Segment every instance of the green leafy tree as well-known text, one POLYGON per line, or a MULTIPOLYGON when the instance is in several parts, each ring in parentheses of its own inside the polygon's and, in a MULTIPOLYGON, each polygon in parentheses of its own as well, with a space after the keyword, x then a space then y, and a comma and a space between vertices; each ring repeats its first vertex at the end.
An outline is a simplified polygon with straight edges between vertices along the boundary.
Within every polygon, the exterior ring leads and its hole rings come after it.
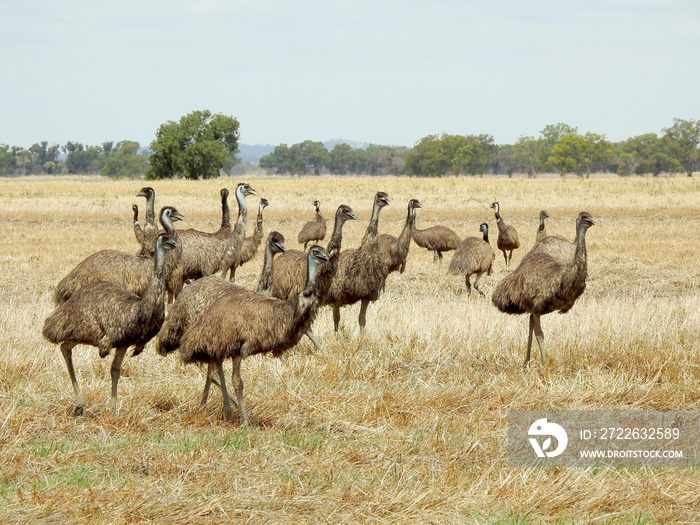
POLYGON ((30 158, 30 164, 28 168, 28 173, 42 173, 53 174, 56 170, 58 160, 58 156, 60 152, 60 146, 56 144, 49 146, 48 141, 41 141, 43 142, 33 144, 28 150, 30 158))
POLYGON ((407 153, 405 161, 406 168, 410 170, 413 174, 421 176, 442 176, 454 170, 453 160, 458 149, 468 143, 466 137, 443 134, 439 136, 435 135, 430 135, 423 138, 407 153))
POLYGON ((489 152, 481 141, 477 137, 471 136, 462 137, 461 144, 456 150, 452 158, 451 165, 452 171, 456 173, 465 173, 471 175, 484 175, 489 162, 489 152))
POLYGON ((624 176, 636 174, 651 174, 655 177, 664 172, 682 171, 682 166, 672 154, 670 148, 671 139, 667 137, 660 137, 654 133, 646 133, 626 140, 618 145, 618 163, 617 174, 624 176))
POLYGON ((700 143, 700 121, 674 118, 674 122, 672 126, 663 130, 668 138, 671 140, 670 145, 671 151, 684 168, 688 177, 692 177, 693 172, 697 170, 700 157, 700 152, 697 147, 700 143))
POLYGON ((16 167, 15 153, 13 150, 13 148, 8 145, 4 144, 0 144, 0 174, 6 176, 12 174, 16 167))
POLYGON ((552 168, 559 170, 559 168, 550 164, 549 160, 552 155, 552 150, 557 143, 566 135, 573 134, 577 134, 577 128, 564 123, 549 124, 540 132, 541 136, 540 158, 538 163, 541 170, 548 170, 552 168))
POLYGON ((291 159, 291 155, 289 147, 285 144, 281 144, 276 146, 273 152, 262 157, 259 162, 259 166, 264 169, 272 171, 277 174, 292 173, 293 167, 291 159))
POLYGON ((494 173, 504 173, 511 178, 518 168, 518 164, 516 156, 516 149, 514 145, 499 145, 496 154, 493 160, 494 173))
POLYGON ((75 174, 84 174, 99 173, 103 163, 103 149, 99 146, 85 146, 81 143, 69 141, 66 145, 62 146, 62 150, 66 153, 65 165, 68 173, 75 174))
POLYGON ((405 146, 395 147, 370 144, 365 151, 366 158, 365 171, 371 175, 404 175, 407 171, 406 165, 406 160, 409 150, 405 146))
POLYGON ((606 171, 615 152, 615 145, 605 139, 604 135, 592 133, 587 133, 583 136, 587 143, 587 155, 589 159, 589 164, 585 168, 586 173, 606 171))
POLYGON ((521 136, 514 146, 515 152, 515 160, 517 167, 527 174, 529 178, 533 178, 535 174, 541 167, 542 151, 544 148, 544 140, 535 138, 530 136, 521 136))
POLYGON ((570 133, 562 136, 556 144, 551 148, 548 162, 560 171, 561 176, 571 172, 576 174, 582 176, 587 166, 590 165, 591 160, 589 154, 589 144, 585 138, 575 133, 570 133))
POLYGON ((316 142, 309 140, 295 144, 290 148, 290 153, 293 160, 293 173, 301 174, 308 173, 319 175, 323 169, 328 163, 329 154, 322 142, 316 142))
POLYGON ((156 135, 156 139, 150 145, 152 152, 150 163, 145 175, 147 179, 159 179, 179 177, 195 180, 202 178, 216 178, 230 154, 237 151, 239 136, 239 123, 237 119, 220 114, 213 114, 207 110, 193 112, 182 117, 179 122, 169 121, 161 125, 156 135))
POLYGON ((328 168, 330 173, 344 175, 352 172, 354 162, 353 161, 353 149, 350 145, 343 143, 335 145, 329 153, 328 162, 328 168))
POLYGON ((134 178, 141 177, 149 166, 149 162, 147 157, 137 154, 140 146, 139 143, 135 141, 121 141, 115 147, 110 146, 110 155, 105 161, 100 173, 103 175, 114 178, 134 178))

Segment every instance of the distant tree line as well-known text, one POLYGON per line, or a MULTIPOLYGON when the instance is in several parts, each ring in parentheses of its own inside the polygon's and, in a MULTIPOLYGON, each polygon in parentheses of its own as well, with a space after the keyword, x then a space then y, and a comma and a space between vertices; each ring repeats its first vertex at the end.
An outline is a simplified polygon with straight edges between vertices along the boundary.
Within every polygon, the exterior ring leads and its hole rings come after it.
MULTIPOLYGON (((322 143, 309 140, 294 145, 280 144, 259 160, 259 168, 274 174, 329 174, 409 175, 424 176, 504 174, 526 173, 530 178, 539 173, 575 174, 583 177, 595 172, 615 173, 621 176, 668 173, 684 173, 690 176, 700 168, 700 121, 675 118, 671 126, 662 130, 662 134, 648 133, 615 143, 596 133, 579 134, 577 128, 561 123, 546 126, 538 136, 522 136, 513 145, 496 145, 491 135, 429 135, 419 140, 413 148, 386 146, 372 144, 365 148, 354 148, 347 144, 337 144, 329 151, 322 143)), ((148 149, 133 141, 106 142, 99 146, 86 146, 73 141, 61 146, 40 142, 27 149, 0 144, 0 175, 33 174, 100 174, 112 177, 143 177, 147 179, 180 178, 196 179, 218 177, 222 171, 229 174, 245 169, 237 158, 239 134, 238 119, 206 111, 197 111, 161 125, 148 149)))

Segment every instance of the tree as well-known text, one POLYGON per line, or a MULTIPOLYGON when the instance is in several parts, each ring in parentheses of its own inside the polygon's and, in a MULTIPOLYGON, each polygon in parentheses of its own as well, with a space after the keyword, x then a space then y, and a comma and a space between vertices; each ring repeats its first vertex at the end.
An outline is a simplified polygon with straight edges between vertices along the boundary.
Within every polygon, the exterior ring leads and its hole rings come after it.
POLYGON ((454 170, 453 161, 455 154, 460 147, 467 145, 467 141, 466 137, 455 135, 442 134, 441 136, 434 135, 430 135, 423 138, 406 154, 405 165, 413 174, 421 176, 442 176, 454 170))
POLYGON ((536 139, 530 136, 521 136, 514 146, 515 150, 515 159, 517 166, 525 172, 529 178, 533 178, 536 171, 540 169, 542 156, 541 152, 544 148, 544 143, 543 139, 536 139))
POLYGON ((28 168, 28 173, 44 173, 53 174, 56 170, 56 164, 58 161, 58 155, 60 151, 60 146, 56 144, 49 146, 47 141, 41 141, 43 142, 33 144, 28 150, 30 157, 30 164, 28 168))
POLYGON ((264 169, 271 170, 278 174, 292 173, 292 165, 289 148, 286 144, 280 144, 274 148, 273 152, 260 158, 259 162, 259 166, 264 169))
POLYGON ((587 155, 589 159, 589 164, 586 168, 586 173, 606 171, 615 151, 614 144, 606 140, 604 135, 592 133, 587 133, 584 137, 587 143, 587 155))
POLYGON ((81 143, 68 141, 62 148, 63 152, 66 153, 65 165, 68 173, 75 174, 84 174, 99 173, 103 162, 103 149, 99 146, 85 146, 81 143))
POLYGON ((647 133, 626 140, 618 145, 618 164, 617 173, 623 176, 635 174, 645 174, 649 173, 656 177, 662 172, 682 171, 682 166, 671 154, 670 145, 671 139, 667 137, 659 137, 654 133, 647 133))
POLYGON ((483 175, 489 162, 489 155, 484 145, 477 137, 471 136, 463 137, 462 144, 455 150, 451 163, 452 170, 456 173, 466 173, 472 175, 483 175))
POLYGON ((321 142, 316 142, 307 140, 301 143, 295 144, 291 147, 291 156, 294 161, 294 169, 293 173, 312 173, 318 176, 328 163, 328 152, 321 142))
POLYGON ((133 178, 142 176, 149 165, 148 158, 138 154, 139 143, 135 141, 122 141, 112 148, 110 143, 110 155, 105 161, 100 173, 103 175, 114 178, 126 177, 133 178))
POLYGON ((567 173, 572 172, 582 176, 586 167, 590 164, 589 150, 588 143, 585 138, 575 133, 570 133, 562 136, 559 140, 551 149, 548 162, 559 170, 562 177, 567 173))
POLYGON ((671 150, 686 171, 687 177, 692 177, 693 172, 697 170, 700 153, 698 149, 700 142, 700 121, 690 120, 686 120, 674 118, 674 124, 670 127, 663 130, 668 138, 671 140, 670 144, 671 150))
POLYGON ((195 180, 202 178, 216 178, 230 154, 237 151, 239 135, 239 123, 237 119, 220 114, 213 114, 207 110, 193 112, 182 117, 179 122, 169 121, 161 125, 154 140, 150 146, 153 153, 150 158, 150 166, 145 173, 146 179, 159 179, 179 177, 195 180))
POLYGON ((405 146, 394 147, 370 144, 365 151, 366 158, 365 171, 371 175, 386 175, 391 174, 398 175, 402 175, 406 173, 406 160, 409 150, 405 146))

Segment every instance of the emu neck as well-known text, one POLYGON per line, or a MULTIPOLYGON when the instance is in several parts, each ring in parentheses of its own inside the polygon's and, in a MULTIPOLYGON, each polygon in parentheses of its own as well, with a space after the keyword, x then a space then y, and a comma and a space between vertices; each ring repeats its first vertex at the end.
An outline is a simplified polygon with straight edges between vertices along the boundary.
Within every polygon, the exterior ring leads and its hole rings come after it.
POLYGON ((272 281, 273 260, 275 254, 272 249, 272 246, 268 243, 265 253, 263 270, 260 276, 256 290, 257 293, 267 294, 271 287, 272 281))
POLYGON ((316 209, 315 220, 318 222, 325 222, 325 220, 323 218, 319 209, 316 209))
POLYGON ((361 248, 366 245, 372 243, 376 243, 378 239, 378 220, 379 214, 381 207, 379 203, 375 203, 370 221, 360 247, 361 248))
POLYGON ((147 197, 146 208, 146 222, 151 224, 155 224, 155 217, 154 206, 155 196, 153 192, 149 192, 147 197))
POLYGON ((221 228, 230 228, 230 209, 228 203, 228 195, 224 194, 222 197, 222 217, 221 228))
POLYGON ((334 223, 334 228, 331 237, 327 246, 327 251, 330 257, 332 257, 341 252, 342 236, 342 228, 345 222, 345 221, 340 214, 336 214, 336 217, 334 223))
POLYGON ((415 224, 416 213, 414 208, 408 208, 407 218, 403 228, 396 242, 396 245, 401 254, 407 254, 410 246, 411 237, 415 224))
POLYGON ((488 230, 483 232, 483 240, 487 243, 489 243, 488 230))
POLYGON ((165 274, 164 267, 166 254, 162 246, 159 250, 157 247, 154 257, 154 272, 151 277, 147 287, 139 302, 139 308, 141 319, 150 319, 160 310, 164 310, 165 288, 165 274))

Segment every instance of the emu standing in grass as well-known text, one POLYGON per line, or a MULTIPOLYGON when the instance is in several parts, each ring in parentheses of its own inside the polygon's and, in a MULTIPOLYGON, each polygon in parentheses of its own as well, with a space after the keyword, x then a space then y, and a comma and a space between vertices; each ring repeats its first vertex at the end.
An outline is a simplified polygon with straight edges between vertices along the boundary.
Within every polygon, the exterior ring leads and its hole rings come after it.
POLYGON ((315 210, 315 220, 307 222, 300 231, 298 235, 298 242, 304 245, 304 251, 306 250, 308 242, 317 242, 323 240, 326 234, 326 221, 322 216, 320 210, 320 201, 314 201, 315 210))
POLYGON ((547 236, 546 230, 545 219, 549 217, 548 211, 542 210, 539 215, 539 226, 537 231, 536 238, 535 242, 539 242, 539 241, 547 236))
POLYGON ((285 301, 263 295, 238 287, 233 287, 216 300, 203 316, 184 333, 180 346, 181 357, 184 363, 203 362, 212 363, 218 373, 223 396, 225 418, 231 419, 232 411, 222 366, 224 359, 231 358, 233 362, 232 382, 240 415, 245 425, 249 425, 243 397, 243 384, 240 373, 241 361, 248 356, 260 353, 271 353, 276 357, 296 345, 301 337, 311 326, 315 318, 319 303, 316 279, 320 267, 328 261, 327 253, 321 246, 313 245, 308 252, 307 279, 304 289, 294 301, 285 301))
POLYGON ((378 192, 375 196, 372 214, 370 221, 359 248, 352 250, 346 250, 341 252, 338 257, 337 268, 331 280, 329 291, 323 303, 333 307, 334 330, 338 332, 340 320, 340 307, 361 301, 358 319, 361 336, 361 347, 364 340, 364 328, 366 324, 366 313, 369 303, 377 300, 384 285, 388 270, 388 266, 382 254, 379 244, 378 226, 379 212, 390 203, 388 196, 385 192, 378 192))
POLYGON ((577 299, 585 291, 587 272, 587 258, 585 236, 587 229, 594 224, 592 216, 586 212, 581 212, 576 220, 576 246, 574 258, 570 263, 563 263, 545 253, 528 253, 523 259, 518 267, 498 284, 492 295, 492 301, 500 311, 510 314, 530 313, 527 351, 524 365, 528 365, 531 353, 533 330, 540 348, 541 360, 545 362, 544 338, 540 323, 541 316, 554 311, 564 313, 571 309, 577 299))
MULTIPOLYGON (((234 282, 236 269, 252 259, 255 255, 261 242, 263 235, 263 210, 269 205, 269 201, 265 198, 261 198, 259 203, 258 212, 255 229, 252 235, 244 238, 241 248, 238 252, 234 261, 230 268, 230 280, 234 282)), ((222 277, 226 277, 228 269, 224 268, 222 273, 222 277)))
POLYGON ((154 205, 155 203, 155 192, 153 188, 144 186, 136 196, 146 198, 146 213, 145 222, 143 227, 138 226, 138 230, 135 224, 134 229, 135 235, 141 247, 137 255, 154 255, 155 243, 159 233, 158 226, 156 222, 154 205))
MULTIPOLYGON (((238 286, 218 275, 210 275, 197 280, 192 283, 183 290, 170 310, 158 334, 156 341, 156 351, 161 355, 165 356, 179 348, 182 336, 189 326, 195 323, 222 294, 238 286)), ((269 285, 273 268, 273 259, 276 254, 286 251, 284 244, 284 236, 274 230, 268 235, 263 269, 256 289, 257 293, 269 295, 269 285)), ((203 405, 207 399, 209 388, 209 381, 207 383, 202 401, 203 405)), ((213 379, 213 369, 210 368, 207 377, 213 379)))
POLYGON ((76 379, 72 358, 72 350, 78 343, 98 347, 100 357, 105 358, 114 347, 115 354, 111 367, 111 409, 116 412, 117 402, 117 385, 120 375, 122 361, 129 346, 134 346, 133 356, 138 355, 149 341, 158 333, 165 316, 165 274, 164 270, 165 252, 176 247, 175 241, 169 238, 167 234, 162 234, 157 238, 152 275, 145 291, 141 297, 111 282, 103 281, 90 284, 80 289, 48 316, 43 326, 43 335, 50 342, 59 344, 67 366, 75 397, 73 414, 78 416, 83 414, 84 400, 76 379))
POLYGON ((483 297, 485 294, 478 286, 479 280, 484 273, 490 275, 495 257, 495 253, 490 245, 488 235, 488 224, 482 223, 479 230, 483 233, 483 238, 473 237, 469 237, 463 240, 457 248, 449 265, 449 273, 455 275, 465 274, 466 290, 470 295, 472 286, 470 282, 470 278, 472 274, 476 274, 473 286, 483 297))
POLYGON ((237 186, 235 194, 239 209, 238 219, 234 228, 229 235, 222 236, 191 229, 179 232, 179 236, 182 247, 183 280, 196 279, 216 273, 230 267, 242 246, 247 222, 247 208, 245 198, 256 193, 248 184, 242 183, 237 186))
POLYGON ((455 250, 461 241, 459 237, 454 231, 447 227, 440 225, 434 226, 421 230, 414 226, 412 232, 412 238, 417 245, 426 249, 434 253, 434 262, 442 261, 443 257, 443 252, 448 251, 455 250))
MULTIPOLYGON (((98 281, 109 281, 141 297, 148 286, 153 269, 153 256, 142 256, 115 250, 102 250, 91 255, 78 264, 75 268, 58 283, 54 295, 55 304, 61 304, 66 301, 82 287, 98 281)), ((179 260, 180 251, 179 246, 175 250, 168 250, 165 256, 163 273, 165 274, 166 288, 170 297, 182 284, 182 271, 179 260)), ((177 233, 171 223, 182 219, 182 215, 172 206, 164 206, 160 214, 160 221, 169 237, 177 242, 177 233)))
POLYGON ((405 269, 407 257, 409 251, 411 236, 415 222, 416 208, 422 208, 421 203, 416 199, 411 199, 408 204, 407 209, 408 209, 407 216, 404 226, 398 238, 389 234, 383 234, 379 236, 379 240, 380 248, 385 259, 388 273, 398 271, 402 274, 405 269))
POLYGON ((497 240, 497 248, 503 252, 506 266, 508 266, 512 259, 512 252, 520 246, 517 232, 514 227, 504 222, 500 215, 500 206, 498 202, 494 202, 490 207, 494 209, 499 233, 497 240))

